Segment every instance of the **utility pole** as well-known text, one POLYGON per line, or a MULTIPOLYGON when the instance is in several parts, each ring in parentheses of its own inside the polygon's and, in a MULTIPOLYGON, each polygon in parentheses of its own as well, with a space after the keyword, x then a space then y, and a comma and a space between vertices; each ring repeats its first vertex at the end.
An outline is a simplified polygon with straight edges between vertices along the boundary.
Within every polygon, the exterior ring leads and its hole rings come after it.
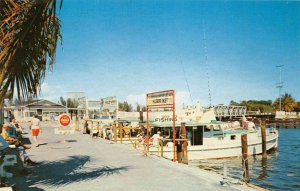
POLYGON ((279 68, 279 84, 278 82, 276 88, 280 89, 279 90, 279 111, 281 111, 281 104, 282 106, 281 99, 281 89, 283 88, 282 75, 282 67, 285 65, 278 65, 275 67, 279 68))

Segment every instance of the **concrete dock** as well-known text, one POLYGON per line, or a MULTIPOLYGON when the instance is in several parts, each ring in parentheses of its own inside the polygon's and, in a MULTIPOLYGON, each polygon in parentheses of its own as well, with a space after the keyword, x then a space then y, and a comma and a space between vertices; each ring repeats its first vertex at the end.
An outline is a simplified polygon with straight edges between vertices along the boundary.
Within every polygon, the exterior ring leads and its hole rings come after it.
MULTIPOLYGON (((222 177, 214 173, 202 170, 198 168, 176 163, 154 156, 144 156, 141 152, 136 150, 128 145, 114 144, 106 140, 93 138, 89 135, 83 134, 81 132, 71 135, 54 135, 55 123, 42 123, 43 129, 39 137, 40 146, 31 148, 28 152, 31 159, 42 163, 36 166, 30 168, 33 173, 26 175, 13 175, 15 176, 7 181, 13 183, 16 191, 40 191, 44 190, 49 191, 75 191, 102 190, 149 191, 178 190, 182 191, 195 190, 255 190, 246 186, 221 186, 220 183, 222 177)), ((30 134, 25 134, 24 136, 32 139, 30 134)), ((25 123, 25 125, 26 132, 30 132, 25 123)))

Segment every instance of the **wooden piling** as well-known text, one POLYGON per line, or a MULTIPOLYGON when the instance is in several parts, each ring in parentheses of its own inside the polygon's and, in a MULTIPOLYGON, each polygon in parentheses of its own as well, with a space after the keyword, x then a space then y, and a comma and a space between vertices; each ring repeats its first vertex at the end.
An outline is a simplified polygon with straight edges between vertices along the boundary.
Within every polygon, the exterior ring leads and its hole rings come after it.
POLYGON ((79 122, 78 117, 76 117, 75 122, 75 131, 79 131, 79 122))
POLYGON ((84 127, 83 134, 87 134, 88 125, 88 121, 86 119, 84 122, 84 127))
POLYGON ((97 137, 101 136, 100 135, 100 122, 97 122, 97 137))
POLYGON ((90 132, 89 133, 92 138, 93 135, 94 125, 93 121, 90 120, 90 127, 91 125, 90 132))
POLYGON ((261 125, 261 129, 262 143, 262 156, 263 158, 267 158, 267 154, 266 141, 266 122, 263 118, 261 125))
POLYGON ((143 111, 139 111, 139 116, 140 114, 139 118, 141 123, 143 122, 143 111))
MULTIPOLYGON (((182 145, 183 149, 183 158, 182 163, 187 164, 188 164, 188 148, 187 150, 188 143, 186 139, 185 142, 184 140, 182 145)), ((181 123, 181 135, 182 137, 180 138, 187 139, 187 134, 186 130, 185 123, 181 123)))
POLYGON ((249 178, 248 158, 247 159, 248 152, 248 147, 247 138, 247 134, 243 134, 241 137, 242 149, 242 157, 243 173, 243 178, 244 182, 248 183, 250 179, 249 178))
POLYGON ((118 142, 117 141, 117 137, 116 124, 114 122, 113 126, 114 138, 114 143, 118 142))
POLYGON ((123 124, 121 123, 119 123, 119 127, 120 141, 121 145, 122 144, 123 134, 123 124))

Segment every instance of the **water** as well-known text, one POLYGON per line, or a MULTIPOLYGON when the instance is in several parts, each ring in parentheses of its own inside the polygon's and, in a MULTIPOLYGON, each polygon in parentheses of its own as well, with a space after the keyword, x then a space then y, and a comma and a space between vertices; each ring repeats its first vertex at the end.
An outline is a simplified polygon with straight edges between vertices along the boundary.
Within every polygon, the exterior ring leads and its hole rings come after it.
MULTIPOLYGON (((267 161, 263 161, 261 155, 254 156, 249 156, 249 164, 250 182, 254 184, 270 190, 300 190, 300 128, 295 129, 279 129, 279 144, 278 151, 272 153, 268 155, 267 161)), ((208 160, 194 161, 193 164, 198 166, 203 169, 214 171, 220 174, 223 174, 223 166, 224 162, 226 163, 228 172, 227 171, 228 176, 238 179, 242 178, 242 158, 230 158, 232 159, 214 160, 208 160)))

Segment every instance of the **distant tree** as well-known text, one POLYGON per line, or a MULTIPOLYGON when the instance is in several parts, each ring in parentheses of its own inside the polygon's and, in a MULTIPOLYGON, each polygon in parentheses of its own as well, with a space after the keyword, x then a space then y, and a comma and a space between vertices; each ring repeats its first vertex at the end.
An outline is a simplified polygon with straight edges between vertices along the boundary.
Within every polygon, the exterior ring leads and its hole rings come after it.
POLYGON ((232 100, 231 100, 229 104, 229 105, 234 106, 239 106, 240 104, 239 103, 232 100))
MULTIPOLYGON (((281 110, 283 111, 290 112, 295 110, 296 107, 297 109, 297 103, 291 95, 292 94, 285 93, 281 98, 281 110)), ((280 100, 279 98, 277 99, 276 100, 273 105, 274 109, 279 110, 280 108, 280 100)))
POLYGON ((299 112, 300 112, 300 102, 297 102, 297 106, 295 107, 294 111, 299 112))
POLYGON ((137 112, 142 111, 146 111, 146 107, 141 105, 137 103, 136 106, 137 104, 136 110, 137 112))
POLYGON ((141 107, 138 103, 136 104, 137 108, 136 106, 136 110, 138 113, 141 109, 141 107))
POLYGON ((255 111, 266 112, 271 113, 269 112, 274 112, 274 110, 272 106, 272 101, 270 100, 251 100, 245 101, 245 100, 243 101, 238 105, 242 106, 246 106, 248 111, 255 111))
POLYGON ((130 104, 126 101, 122 102, 124 103, 120 102, 119 103, 119 110, 122 111, 130 112, 133 111, 133 108, 131 104, 130 104))
POLYGON ((66 106, 66 102, 64 98, 61 96, 60 99, 60 104, 66 106))
POLYGON ((67 100, 67 107, 70 108, 76 108, 80 105, 79 104, 78 100, 69 98, 67 100))
POLYGON ((71 108, 69 109, 68 109, 71 115, 71 120, 74 112, 76 116, 77 114, 77 109, 79 105, 79 103, 77 99, 74 99, 68 98, 66 102, 68 108, 71 108))

